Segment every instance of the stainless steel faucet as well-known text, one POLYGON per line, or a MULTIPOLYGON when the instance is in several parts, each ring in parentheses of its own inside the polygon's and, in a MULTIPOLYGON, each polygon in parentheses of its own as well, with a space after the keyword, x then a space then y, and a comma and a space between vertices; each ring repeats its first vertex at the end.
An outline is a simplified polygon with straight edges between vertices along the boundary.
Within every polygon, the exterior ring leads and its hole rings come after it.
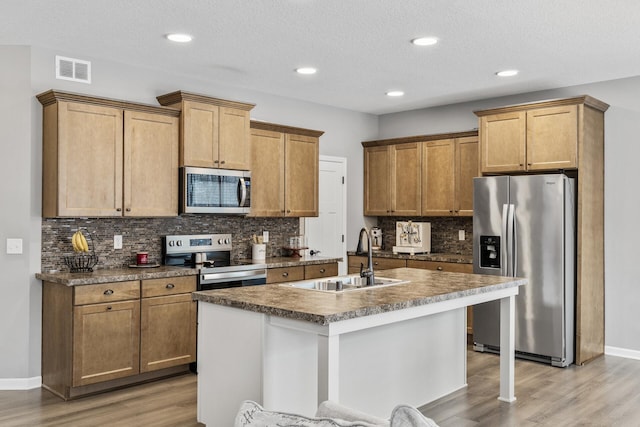
POLYGON ((373 286, 375 283, 372 255, 372 237, 370 232, 366 228, 362 228, 360 232, 359 239, 361 241, 363 233, 365 233, 368 239, 368 262, 367 269, 364 269, 364 266, 361 262, 360 269, 360 278, 366 278, 366 286, 373 286))

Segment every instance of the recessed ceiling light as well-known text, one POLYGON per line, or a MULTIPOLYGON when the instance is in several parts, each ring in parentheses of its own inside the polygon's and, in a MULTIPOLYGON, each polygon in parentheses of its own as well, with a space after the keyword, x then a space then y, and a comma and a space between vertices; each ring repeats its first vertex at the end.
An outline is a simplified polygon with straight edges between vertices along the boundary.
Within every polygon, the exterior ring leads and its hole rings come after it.
POLYGON ((302 68, 297 68, 295 71, 300 74, 311 75, 311 74, 315 74, 317 71, 317 69, 312 67, 300 67, 302 68))
POLYGON ((176 42, 184 43, 192 41, 192 36, 191 36, 187 34, 183 34, 173 33, 174 34, 170 34, 166 35, 166 38, 171 41, 176 42))
POLYGON ((497 76, 504 77, 509 77, 517 75, 520 72, 517 70, 514 69, 510 70, 505 70, 497 72, 496 73, 497 76))
POLYGON ((394 91, 390 91, 386 92, 386 95, 392 97, 399 97, 404 95, 404 92, 402 91, 396 90, 392 90, 394 91))
POLYGON ((438 39, 435 37, 419 37, 421 38, 416 38, 410 41, 415 45, 420 46, 427 46, 434 45, 438 43, 438 39))

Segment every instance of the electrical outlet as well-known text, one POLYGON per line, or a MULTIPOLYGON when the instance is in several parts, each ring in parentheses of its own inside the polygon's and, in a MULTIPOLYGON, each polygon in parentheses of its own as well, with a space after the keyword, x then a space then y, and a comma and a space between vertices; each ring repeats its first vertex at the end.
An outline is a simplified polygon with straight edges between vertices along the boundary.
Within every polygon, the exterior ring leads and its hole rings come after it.
POLYGON ((263 231, 263 243, 268 243, 269 239, 269 232, 267 231, 263 231))
POLYGON ((114 249, 122 249, 123 245, 123 239, 122 235, 114 235, 114 249))
POLYGON ((9 254, 22 254, 23 252, 23 240, 20 238, 7 238, 6 241, 6 253, 9 254))
POLYGON ((464 241, 465 239, 465 230, 459 230, 459 232, 458 237, 460 241, 464 241))

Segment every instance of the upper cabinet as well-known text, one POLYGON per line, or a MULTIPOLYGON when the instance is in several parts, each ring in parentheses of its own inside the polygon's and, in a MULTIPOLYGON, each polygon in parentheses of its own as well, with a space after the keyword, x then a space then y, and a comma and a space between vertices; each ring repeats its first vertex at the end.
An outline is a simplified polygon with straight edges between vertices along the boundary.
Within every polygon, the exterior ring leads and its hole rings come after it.
POLYGON ((578 169, 578 160, 579 143, 590 124, 584 120, 584 106, 603 112, 607 107, 604 103, 588 96, 574 98, 546 101, 530 104, 525 104, 474 112, 479 118, 481 172, 487 174, 495 173, 562 170, 567 169, 578 169))
POLYGON ((423 142, 422 204, 422 216, 473 216, 473 178, 478 176, 478 140, 477 136, 444 139, 423 142))
POLYGON ((388 145, 376 145, 375 142, 369 142, 375 145, 364 146, 364 214, 374 216, 420 216, 420 209, 421 191, 420 187, 421 167, 421 146, 419 142, 388 145))
POLYGON ((423 135, 383 140, 362 142, 364 149, 364 214, 374 216, 446 216, 473 215, 473 178, 478 175, 478 139, 476 131, 443 134, 423 135))
POLYGON ((188 166, 245 170, 250 169, 250 110, 256 105, 226 100, 181 91, 177 91, 156 97, 161 105, 177 108, 181 110, 180 145, 180 166, 188 166))
POLYGON ((324 132, 268 123, 251 121, 251 169, 252 175, 251 216, 278 217, 305 217, 318 216, 319 145, 319 138, 324 132))
POLYGON ((178 212, 178 170, 179 112, 173 109, 86 96, 56 91, 49 91, 37 96, 43 106, 43 217, 71 217, 176 216, 178 212))

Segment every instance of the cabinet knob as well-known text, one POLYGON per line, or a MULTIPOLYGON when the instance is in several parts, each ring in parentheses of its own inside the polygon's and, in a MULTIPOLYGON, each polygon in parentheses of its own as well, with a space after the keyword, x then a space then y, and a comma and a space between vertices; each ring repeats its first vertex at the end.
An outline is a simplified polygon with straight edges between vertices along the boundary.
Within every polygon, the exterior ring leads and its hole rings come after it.
POLYGON ((443 267, 439 266, 437 268, 438 271, 442 271, 443 269, 443 267))
POLYGON ((291 210, 288 210, 285 212, 290 213, 291 213, 291 210))
POLYGON ((225 161, 224 160, 219 163, 221 164, 225 164, 225 161))
POLYGON ((288 272, 285 272, 283 273, 282 274, 283 277, 288 277, 288 272))
POLYGON ((460 211, 458 210, 454 210, 455 213, 458 213, 460 211))
POLYGON ((449 210, 450 214, 451 213, 455 212, 453 210, 449 210))
POLYGON ((172 289, 176 286, 174 284, 170 283, 166 285, 166 289, 172 289))
POLYGON ((527 163, 528 166, 532 166, 532 163, 527 163))
POLYGON ((126 211, 129 212, 131 211, 131 208, 126 208, 126 211))
POLYGON ((219 163, 219 160, 214 160, 214 163, 217 163, 215 164, 219 163))
POLYGON ((525 165, 522 163, 520 163, 519 166, 521 166, 521 167, 525 165))
POLYGON ((378 264, 377 260, 376 262, 373 262, 373 264, 377 266, 378 264))
POLYGON ((117 213, 118 212, 121 212, 123 210, 120 208, 116 208, 117 213))
POLYGON ((319 271, 321 272, 319 273, 325 273, 326 270, 323 268, 322 267, 319 271))
POLYGON ((112 306, 107 306, 106 310, 112 310, 112 306))
POLYGON ((107 296, 111 295, 115 292, 111 289, 106 289, 108 290, 105 290, 103 294, 107 296))

